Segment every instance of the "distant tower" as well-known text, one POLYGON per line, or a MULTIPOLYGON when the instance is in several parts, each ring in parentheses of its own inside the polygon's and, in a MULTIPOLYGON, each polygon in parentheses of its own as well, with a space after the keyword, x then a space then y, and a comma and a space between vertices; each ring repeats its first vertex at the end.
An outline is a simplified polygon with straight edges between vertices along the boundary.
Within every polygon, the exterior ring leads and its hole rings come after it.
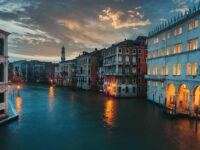
POLYGON ((63 45, 61 52, 61 62, 65 61, 65 47, 63 45))

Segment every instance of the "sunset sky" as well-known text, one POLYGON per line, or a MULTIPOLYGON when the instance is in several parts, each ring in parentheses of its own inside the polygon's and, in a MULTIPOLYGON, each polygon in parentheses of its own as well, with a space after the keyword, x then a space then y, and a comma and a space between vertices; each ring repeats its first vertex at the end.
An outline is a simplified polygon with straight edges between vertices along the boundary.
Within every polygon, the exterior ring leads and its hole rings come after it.
POLYGON ((81 51, 91 51, 95 48, 99 49, 110 46, 113 43, 126 39, 134 39, 139 35, 147 35, 149 31, 159 23, 162 22, 178 13, 183 12, 189 8, 187 7, 199 1, 197 0, 0 0, 0 28, 11 33, 9 40, 9 52, 10 60, 33 59, 56 62, 60 60, 60 49, 64 44, 66 48, 66 55, 67 59, 75 58, 81 51))

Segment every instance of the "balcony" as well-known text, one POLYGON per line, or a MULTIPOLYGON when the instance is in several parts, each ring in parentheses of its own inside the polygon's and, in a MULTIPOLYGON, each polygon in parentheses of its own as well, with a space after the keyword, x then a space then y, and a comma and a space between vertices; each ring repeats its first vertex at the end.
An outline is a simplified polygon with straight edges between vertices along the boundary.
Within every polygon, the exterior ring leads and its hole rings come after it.
POLYGON ((2 93, 6 91, 6 86, 8 85, 4 84, 6 83, 0 82, 0 93, 2 93))
POLYGON ((162 75, 145 75, 145 78, 151 80, 164 81, 166 78, 166 76, 162 75))

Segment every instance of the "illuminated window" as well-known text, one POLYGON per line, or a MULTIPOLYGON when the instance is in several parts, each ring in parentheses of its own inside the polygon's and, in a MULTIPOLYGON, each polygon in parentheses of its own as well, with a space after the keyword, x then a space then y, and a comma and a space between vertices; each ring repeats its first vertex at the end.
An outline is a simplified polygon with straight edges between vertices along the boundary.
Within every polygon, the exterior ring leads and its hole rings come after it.
POLYGON ((165 74, 168 75, 169 74, 168 69, 169 71, 168 64, 166 64, 166 69, 165 67, 166 71, 165 74))
POLYGON ((165 56, 165 51, 163 47, 161 50, 162 52, 162 56, 165 56))
POLYGON ((188 25, 188 31, 191 31, 192 29, 192 24, 190 22, 188 25))
POLYGON ((166 51, 166 55, 170 55, 170 47, 167 47, 166 51))
POLYGON ((188 51, 192 50, 196 50, 198 47, 198 39, 192 39, 194 40, 189 40, 187 46, 188 51))
POLYGON ((177 71, 177 65, 175 63, 173 66, 173 75, 176 75, 177 71))
POLYGON ((175 38, 177 35, 177 30, 175 28, 174 33, 175 38))
POLYGON ((148 59, 150 59, 150 53, 148 53, 148 59))
POLYGON ((183 50, 181 50, 182 48, 180 42, 179 44, 175 44, 174 47, 174 54, 179 53, 183 50))
POLYGON ((177 74, 175 75, 181 75, 181 64, 178 64, 177 67, 177 74))
POLYGON ((192 75, 195 76, 197 75, 197 63, 192 63, 192 75))
POLYGON ((148 67, 148 75, 150 75, 150 67, 148 67))
POLYGON ((189 63, 187 63, 186 70, 186 75, 191 75, 191 64, 189 63))
POLYGON ((158 85, 158 83, 157 82, 153 82, 153 87, 157 87, 158 85))
POLYGON ((178 29, 178 33, 179 35, 182 34, 182 27, 179 27, 178 29))
POLYGON ((170 33, 168 33, 167 36, 168 39, 170 39, 170 33))
POLYGON ((158 50, 155 50, 153 54, 154 59, 156 57, 158 57, 158 50))
POLYGON ((164 75, 165 73, 164 74, 165 70, 165 69, 163 65, 161 67, 161 75, 164 75))
POLYGON ((165 35, 162 35, 162 40, 165 41, 165 35))
POLYGON ((194 21, 194 28, 197 28, 198 26, 198 20, 196 18, 194 21))
POLYGON ((157 37, 155 37, 154 40, 154 44, 157 44, 159 42, 159 38, 157 37))
POLYGON ((157 66, 154 66, 153 69, 153 75, 157 75, 158 74, 158 70, 157 66))
POLYGON ((163 89, 164 86, 164 82, 161 82, 161 86, 163 89))

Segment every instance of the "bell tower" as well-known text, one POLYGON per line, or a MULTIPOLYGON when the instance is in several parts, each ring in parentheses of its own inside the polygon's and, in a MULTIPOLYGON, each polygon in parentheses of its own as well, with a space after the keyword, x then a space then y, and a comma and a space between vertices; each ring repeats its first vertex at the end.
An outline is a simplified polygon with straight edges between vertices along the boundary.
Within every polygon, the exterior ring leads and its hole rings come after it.
POLYGON ((65 47, 63 46, 61 50, 61 62, 65 61, 65 47))

